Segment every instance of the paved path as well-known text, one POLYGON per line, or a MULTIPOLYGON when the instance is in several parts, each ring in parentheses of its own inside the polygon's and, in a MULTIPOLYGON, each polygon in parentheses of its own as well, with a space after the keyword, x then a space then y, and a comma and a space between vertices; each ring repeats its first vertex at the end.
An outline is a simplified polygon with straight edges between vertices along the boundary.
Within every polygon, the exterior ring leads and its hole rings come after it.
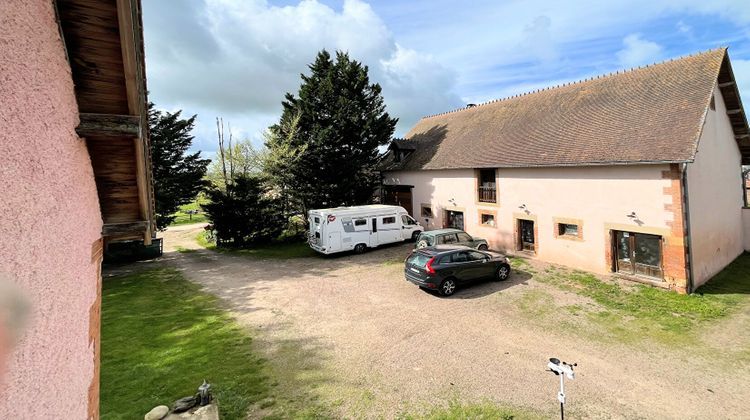
MULTIPOLYGON (((534 320, 534 314, 522 311, 523 303, 539 289, 552 294, 555 304, 592 304, 579 297, 536 282, 530 274, 517 271, 509 282, 489 283, 461 291, 447 300, 422 291, 403 280, 401 262, 410 249, 407 244, 356 255, 285 260, 259 260, 204 250, 190 253, 166 253, 165 260, 184 272, 188 278, 225 300, 240 322, 253 330, 258 348, 274 368, 282 391, 337 407, 341 415, 360 417, 390 416, 454 398, 466 401, 490 401, 534 408, 553 416, 558 414, 556 400, 558 379, 544 370, 547 358, 554 356, 579 363, 576 380, 567 383, 568 409, 572 418, 746 418, 750 391, 750 366, 742 364, 728 368, 726 363, 717 363, 708 355, 694 355, 692 349, 670 348, 652 343, 606 343, 557 332, 534 320)), ((167 230, 165 248, 184 247, 201 229, 200 225, 167 230)), ((748 347, 747 324, 737 332, 739 345, 748 347)))

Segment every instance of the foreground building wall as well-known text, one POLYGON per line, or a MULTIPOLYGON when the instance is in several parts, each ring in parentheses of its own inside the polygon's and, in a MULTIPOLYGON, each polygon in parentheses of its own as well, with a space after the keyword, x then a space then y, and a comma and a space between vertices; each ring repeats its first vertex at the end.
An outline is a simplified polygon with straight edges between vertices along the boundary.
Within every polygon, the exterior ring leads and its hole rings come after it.
POLYGON ((707 281, 743 252, 743 226, 742 217, 743 195, 741 160, 741 155, 730 124, 722 94, 717 89, 714 93, 714 109, 708 109, 695 161, 687 164, 687 183, 693 267, 693 286, 697 287, 707 281))
POLYGON ((0 95, 3 99, 0 109, 0 178, 3 184, 3 198, 0 202, 0 235, 3 239, 0 255, 0 276, 18 284, 32 306, 31 318, 12 354, 4 376, 0 401, 0 418, 98 418, 98 370, 101 230, 102 226, 95 182, 85 143, 76 134, 78 113, 70 71, 56 21, 52 1, 3 0, 0 4, 0 95))
POLYGON ((385 172, 384 183, 391 185, 412 185, 414 215, 428 229, 443 228, 447 210, 461 211, 464 215, 464 229, 471 234, 487 239, 493 249, 514 250, 518 248, 518 220, 533 220, 536 240, 536 256, 543 260, 599 273, 611 273, 613 247, 611 234, 613 230, 651 234, 662 237, 663 261, 665 285, 685 292, 686 275, 679 166, 663 164, 597 167, 534 168, 502 169, 496 170, 497 204, 479 203, 477 199, 476 171, 472 170, 444 170, 385 172), (573 223, 579 226, 578 237, 558 236, 557 223, 573 223), (496 227, 483 226, 481 222, 481 213, 493 214, 496 227), (433 217, 424 217, 421 211, 425 205, 430 206, 433 217))

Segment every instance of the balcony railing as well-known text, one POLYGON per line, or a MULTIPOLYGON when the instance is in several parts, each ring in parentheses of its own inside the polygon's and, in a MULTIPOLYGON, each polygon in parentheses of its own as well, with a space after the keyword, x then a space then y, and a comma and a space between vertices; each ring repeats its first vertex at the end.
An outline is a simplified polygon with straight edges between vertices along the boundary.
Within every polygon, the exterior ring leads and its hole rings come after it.
POLYGON ((496 193, 496 189, 494 185, 487 186, 478 186, 478 202, 496 203, 497 201, 496 193))

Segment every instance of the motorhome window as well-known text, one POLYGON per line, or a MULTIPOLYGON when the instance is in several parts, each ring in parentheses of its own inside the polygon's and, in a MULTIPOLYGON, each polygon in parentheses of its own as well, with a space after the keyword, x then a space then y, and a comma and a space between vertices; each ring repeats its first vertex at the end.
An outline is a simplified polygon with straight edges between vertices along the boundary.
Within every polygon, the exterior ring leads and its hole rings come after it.
POLYGON ((387 224, 393 224, 396 222, 396 218, 394 217, 384 217, 382 222, 384 225, 387 224))
POLYGON ((320 223, 320 221, 319 217, 315 217, 314 220, 315 223, 318 224, 320 223))
POLYGON ((367 224, 367 220, 365 219, 355 219, 354 221, 354 225, 357 226, 364 226, 367 224))
POLYGON ((411 217, 406 215, 402 215, 402 223, 405 225, 415 225, 416 223, 416 221, 412 218, 411 217))

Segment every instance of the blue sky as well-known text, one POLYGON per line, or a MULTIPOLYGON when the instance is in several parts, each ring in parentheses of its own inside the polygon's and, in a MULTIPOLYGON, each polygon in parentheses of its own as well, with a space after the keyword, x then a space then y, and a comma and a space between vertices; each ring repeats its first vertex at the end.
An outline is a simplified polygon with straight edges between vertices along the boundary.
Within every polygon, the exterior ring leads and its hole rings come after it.
POLYGON ((216 149, 215 119, 218 115, 231 123, 235 137, 250 138, 259 143, 264 129, 278 118, 284 93, 298 89, 299 75, 320 49, 344 50, 370 67, 371 78, 382 85, 389 112, 400 119, 396 135, 403 135, 421 116, 618 70, 643 65, 727 45, 743 98, 750 98, 750 5, 745 1, 574 1, 418 1, 308 0, 304 1, 224 0, 143 0, 147 69, 150 97, 160 108, 199 115, 195 147, 210 154, 216 149))

